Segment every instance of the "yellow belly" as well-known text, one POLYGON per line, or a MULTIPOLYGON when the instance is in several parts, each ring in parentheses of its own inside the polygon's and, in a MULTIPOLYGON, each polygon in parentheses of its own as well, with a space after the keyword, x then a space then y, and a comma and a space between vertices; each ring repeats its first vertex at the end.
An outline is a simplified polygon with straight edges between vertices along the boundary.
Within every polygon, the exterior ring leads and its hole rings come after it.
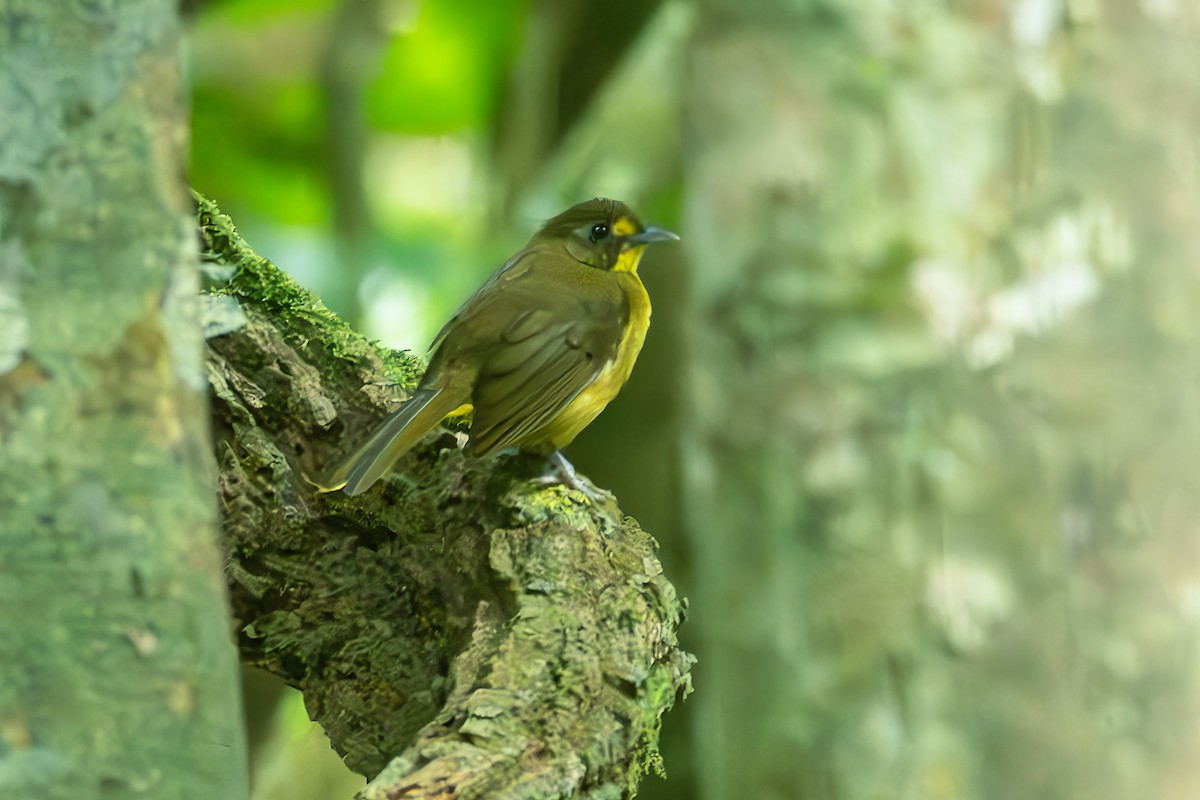
POLYGON ((597 377, 564 408, 545 429, 545 440, 557 449, 563 448, 591 423, 616 396, 627 381, 642 347, 649 324, 651 309, 649 298, 639 277, 633 271, 621 272, 623 287, 629 302, 630 317, 626 332, 618 347, 616 357, 605 365, 597 377))

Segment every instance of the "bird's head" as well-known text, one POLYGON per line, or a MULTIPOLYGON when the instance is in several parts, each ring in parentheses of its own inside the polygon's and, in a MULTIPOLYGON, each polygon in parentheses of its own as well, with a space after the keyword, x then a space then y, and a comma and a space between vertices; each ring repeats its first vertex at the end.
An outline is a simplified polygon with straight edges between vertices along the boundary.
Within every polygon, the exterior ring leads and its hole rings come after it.
POLYGON ((535 236, 535 240, 563 247, 570 256, 581 263, 601 270, 636 272, 644 246, 652 242, 678 240, 680 236, 661 228, 644 226, 626 203, 609 199, 597 198, 576 205, 548 221, 535 236))

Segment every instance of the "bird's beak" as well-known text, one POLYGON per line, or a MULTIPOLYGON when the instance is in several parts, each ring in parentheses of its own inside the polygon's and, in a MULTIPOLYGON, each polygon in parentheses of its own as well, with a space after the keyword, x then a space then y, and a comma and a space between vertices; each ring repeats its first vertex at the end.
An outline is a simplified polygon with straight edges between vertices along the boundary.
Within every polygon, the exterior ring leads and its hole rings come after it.
POLYGON ((655 242, 666 241, 678 241, 680 238, 677 234, 661 228, 651 226, 638 233, 625 237, 625 242, 629 245, 643 245, 655 242))

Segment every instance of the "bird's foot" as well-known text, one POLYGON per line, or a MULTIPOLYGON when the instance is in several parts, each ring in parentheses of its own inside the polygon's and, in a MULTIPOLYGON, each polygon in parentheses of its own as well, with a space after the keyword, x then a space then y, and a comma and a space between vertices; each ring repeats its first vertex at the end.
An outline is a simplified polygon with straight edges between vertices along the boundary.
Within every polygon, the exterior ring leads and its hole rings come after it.
POLYGON ((563 485, 581 492, 594 501, 598 501, 612 498, 611 493, 601 489, 585 477, 577 473, 574 467, 560 451, 556 451, 547 458, 548 471, 534 480, 541 485, 563 485))

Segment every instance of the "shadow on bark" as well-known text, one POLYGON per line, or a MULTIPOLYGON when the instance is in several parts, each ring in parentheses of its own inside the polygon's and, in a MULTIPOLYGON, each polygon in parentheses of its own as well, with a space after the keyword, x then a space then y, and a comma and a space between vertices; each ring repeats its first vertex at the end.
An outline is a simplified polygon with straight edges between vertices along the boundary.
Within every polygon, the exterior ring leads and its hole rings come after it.
POLYGON ((351 768, 373 779, 361 793, 364 798, 616 797, 631 795, 645 771, 661 771, 656 747, 661 716, 689 688, 692 657, 679 648, 676 636, 685 605, 662 574, 654 540, 611 501, 598 504, 562 487, 539 487, 529 479, 542 465, 522 457, 474 460, 464 458, 451 431, 431 436, 399 462, 391 477, 360 497, 318 493, 305 478, 322 473, 396 403, 421 372, 419 359, 375 348, 274 267, 251 252, 213 203, 198 197, 203 256, 213 285, 205 297, 208 361, 230 589, 243 660, 276 674, 303 691, 308 708, 351 768))

